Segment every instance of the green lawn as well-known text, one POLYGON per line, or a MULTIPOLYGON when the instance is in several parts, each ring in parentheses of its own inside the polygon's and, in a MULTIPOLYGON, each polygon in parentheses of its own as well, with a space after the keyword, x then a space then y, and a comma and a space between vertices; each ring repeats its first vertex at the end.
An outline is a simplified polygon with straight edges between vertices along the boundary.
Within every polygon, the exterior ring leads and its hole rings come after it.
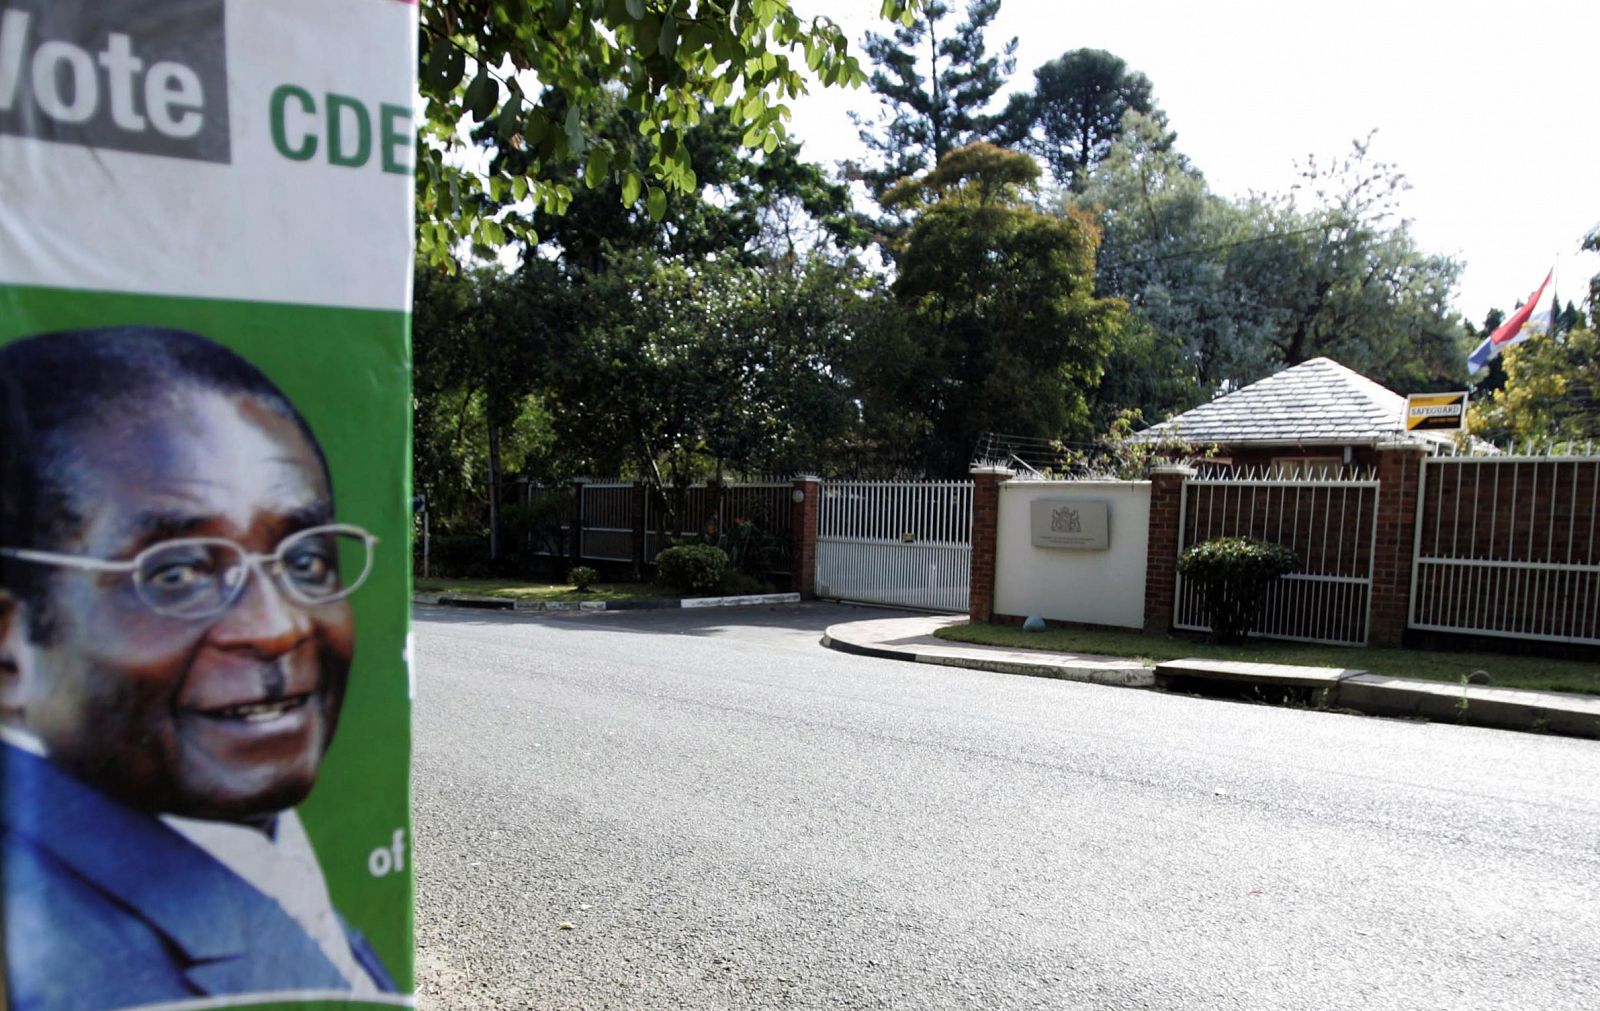
POLYGON ((1487 670, 1495 686, 1570 692, 1600 695, 1600 663, 1487 653, 1461 653, 1398 649, 1337 647, 1263 640, 1240 646, 1224 646, 1167 636, 1148 636, 1135 632, 1051 628, 1039 633, 1028 633, 1015 626, 972 624, 942 628, 935 634, 946 640, 1019 648, 1132 657, 1158 661, 1191 657, 1363 669, 1374 674, 1456 682, 1474 670, 1487 670))
POLYGON ((663 586, 646 583, 596 583, 585 593, 580 592, 571 584, 502 579, 468 579, 416 578, 415 591, 426 593, 451 593, 544 602, 625 601, 681 598, 683 594, 663 586))

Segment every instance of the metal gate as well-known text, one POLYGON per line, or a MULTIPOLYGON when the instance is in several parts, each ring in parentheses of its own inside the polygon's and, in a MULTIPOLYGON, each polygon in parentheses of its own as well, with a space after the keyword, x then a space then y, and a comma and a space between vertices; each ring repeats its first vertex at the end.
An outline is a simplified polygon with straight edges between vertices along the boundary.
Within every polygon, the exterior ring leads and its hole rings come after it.
POLYGON ((972 481, 916 482, 859 481, 828 481, 821 486, 816 551, 816 593, 820 597, 894 605, 917 609, 959 612, 968 610, 973 490, 972 481))
POLYGON ((1600 518, 1600 456, 1521 456, 1436 457, 1425 460, 1420 480, 1408 625, 1416 629, 1572 643, 1600 644, 1600 546, 1597 542, 1597 522, 1600 518))
MULTIPOLYGON (((1184 482, 1178 550, 1216 537, 1248 537, 1284 545, 1300 556, 1300 568, 1274 583, 1253 633, 1264 637, 1344 645, 1365 645, 1368 640, 1379 484, 1374 475, 1331 471, 1324 476, 1280 476, 1276 470, 1205 475, 1184 482)), ((1186 630, 1209 631, 1198 590, 1178 575, 1176 585, 1173 626, 1186 630)))

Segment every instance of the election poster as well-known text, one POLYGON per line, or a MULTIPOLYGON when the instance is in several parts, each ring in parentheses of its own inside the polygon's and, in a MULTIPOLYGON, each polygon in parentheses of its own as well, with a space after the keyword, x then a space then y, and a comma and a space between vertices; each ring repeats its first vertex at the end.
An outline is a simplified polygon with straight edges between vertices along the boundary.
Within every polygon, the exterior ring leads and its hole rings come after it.
POLYGON ((410 349, 416 6, 393 0, 0 0, 0 899, 4 1001, 10 1009, 410 1006, 412 1002, 412 844, 409 813, 410 349))

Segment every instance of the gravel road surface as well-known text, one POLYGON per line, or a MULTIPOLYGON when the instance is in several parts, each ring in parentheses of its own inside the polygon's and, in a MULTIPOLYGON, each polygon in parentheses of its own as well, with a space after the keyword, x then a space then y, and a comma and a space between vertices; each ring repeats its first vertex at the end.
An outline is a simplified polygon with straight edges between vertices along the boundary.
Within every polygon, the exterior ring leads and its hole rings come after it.
POLYGON ((817 645, 827 624, 893 613, 821 604, 766 608, 531 616, 418 608, 415 788, 419 1004, 436 1009, 1117 1009, 1578 1009, 1600 1007, 1600 742, 1257 706, 843 655, 817 645))

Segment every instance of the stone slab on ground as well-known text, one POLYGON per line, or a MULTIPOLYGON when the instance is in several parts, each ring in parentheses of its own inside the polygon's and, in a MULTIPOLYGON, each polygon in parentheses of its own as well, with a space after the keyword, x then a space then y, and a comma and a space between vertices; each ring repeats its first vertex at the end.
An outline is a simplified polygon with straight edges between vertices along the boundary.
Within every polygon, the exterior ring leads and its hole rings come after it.
POLYGON ((1328 689, 1351 677, 1366 674, 1365 670, 1272 663, 1185 658, 1156 664, 1155 673, 1158 684, 1167 678, 1176 677, 1247 682, 1288 686, 1298 686, 1316 689, 1328 689))

